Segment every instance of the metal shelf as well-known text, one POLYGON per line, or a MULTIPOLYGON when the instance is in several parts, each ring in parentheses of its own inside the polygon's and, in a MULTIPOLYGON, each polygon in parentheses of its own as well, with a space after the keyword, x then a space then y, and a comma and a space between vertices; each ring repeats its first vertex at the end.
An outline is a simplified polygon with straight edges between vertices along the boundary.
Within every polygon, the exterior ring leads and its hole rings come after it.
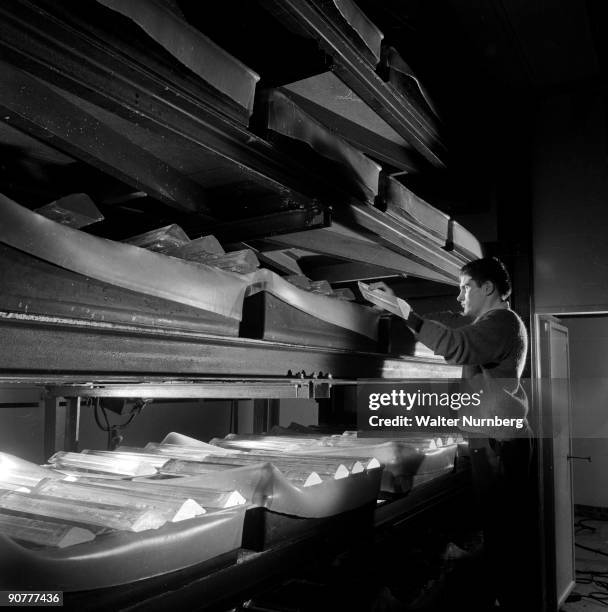
POLYGON ((214 336, 200 333, 139 327, 119 324, 106 324, 68 319, 0 312, 0 383, 47 381, 59 376, 65 381, 87 383, 126 377, 143 381, 155 376, 167 379, 190 379, 194 377, 257 379, 262 377, 294 378, 299 376, 323 378, 330 375, 335 379, 354 380, 358 378, 459 378, 460 367, 446 364, 442 359, 430 357, 398 357, 375 353, 368 353, 232 337, 214 336))
MULTIPOLYGON (((328 398, 333 382, 326 380, 296 379, 252 379, 248 380, 220 379, 168 380, 155 382, 149 381, 115 382, 80 384, 45 384, 47 397, 69 397, 92 398, 100 397, 166 399, 197 399, 206 398, 251 399, 255 398, 268 399, 297 398, 301 399, 328 398)), ((336 382, 344 384, 345 380, 336 382)))
POLYGON ((344 34, 340 27, 323 8, 321 3, 305 2, 298 0, 264 0, 266 4, 274 15, 288 24, 293 20, 313 39, 318 41, 319 46, 334 60, 330 69, 388 124, 434 166, 440 168, 446 167, 446 149, 435 130, 409 100, 398 94, 378 76, 371 65, 344 34))

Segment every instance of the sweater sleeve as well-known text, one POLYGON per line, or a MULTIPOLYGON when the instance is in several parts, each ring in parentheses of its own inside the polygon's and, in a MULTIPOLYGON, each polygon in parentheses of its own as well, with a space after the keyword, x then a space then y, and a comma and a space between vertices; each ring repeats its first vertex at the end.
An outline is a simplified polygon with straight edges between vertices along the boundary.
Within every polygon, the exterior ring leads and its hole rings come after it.
POLYGON ((459 365, 479 365, 501 361, 512 346, 514 339, 514 331, 509 323, 509 319, 499 313, 507 311, 492 311, 474 323, 455 328, 450 327, 440 322, 420 317, 413 312, 407 322, 418 334, 419 340, 437 354, 442 356, 450 362, 459 365))
POLYGON ((410 328, 417 333, 419 332, 423 322, 426 320, 431 320, 442 324, 452 329, 462 327, 473 322, 471 318, 458 312, 448 311, 429 313, 422 316, 412 311, 407 319, 407 323, 410 328))

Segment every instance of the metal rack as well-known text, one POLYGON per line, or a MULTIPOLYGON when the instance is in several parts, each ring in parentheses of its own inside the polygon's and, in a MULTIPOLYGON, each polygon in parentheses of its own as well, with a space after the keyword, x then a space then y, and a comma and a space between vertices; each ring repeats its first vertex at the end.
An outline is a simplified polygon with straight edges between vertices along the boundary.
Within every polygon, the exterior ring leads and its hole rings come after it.
MULTIPOLYGON (((225 99, 159 54, 124 37, 101 20, 89 19, 87 12, 104 13, 97 3, 83 9, 64 3, 11 0, 1 6, 0 45, 2 52, 1 122, 99 170, 188 218, 185 226, 193 235, 215 226, 218 237, 235 241, 292 233, 286 246, 293 246, 296 232, 307 231, 309 250, 353 265, 343 280, 390 271, 455 284, 464 257, 427 241, 412 223, 394 218, 336 188, 330 176, 319 176, 298 159, 285 155, 253 130, 225 99), (340 243, 327 227, 333 216, 360 234, 340 243), (236 194, 245 201, 252 196, 252 218, 247 218, 239 208, 227 209, 236 194), (373 262, 365 260, 375 247, 387 253, 373 262), (349 251, 367 249, 349 260, 349 251), (216 169, 225 183, 216 185, 216 169), (86 130, 94 128, 97 138, 90 138, 86 130), (332 241, 332 251, 318 245, 332 241), (216 217, 224 207, 227 219, 216 217)), ((12 311, 0 311, 0 383, 44 387, 45 455, 50 456, 59 444, 68 451, 76 448, 82 398, 121 397, 126 398, 329 399, 333 388, 356 384, 358 378, 457 378, 461 370, 427 354, 404 357, 383 354, 216 335, 183 329, 158 328, 12 311)), ((243 550, 238 563, 201 577, 206 568, 197 567, 127 591, 120 589, 100 596, 98 606, 129 605, 140 596, 139 608, 165 610, 167 605, 199 603, 202 596, 212 605, 226 600, 226 591, 234 591, 233 597, 251 592, 259 583, 261 574, 271 577, 304 560, 311 560, 339 521, 322 526, 315 535, 298 538, 259 554, 243 550)), ((286 8, 332 59, 331 70, 418 152, 426 165, 442 168, 445 164, 445 146, 413 105, 395 93, 336 29, 316 2, 265 2, 286 8)), ((467 474, 457 473, 420 486, 411 496, 375 509, 371 528, 384 528, 455 498, 467 486, 467 474)), ((336 551, 353 536, 342 532, 336 551)))

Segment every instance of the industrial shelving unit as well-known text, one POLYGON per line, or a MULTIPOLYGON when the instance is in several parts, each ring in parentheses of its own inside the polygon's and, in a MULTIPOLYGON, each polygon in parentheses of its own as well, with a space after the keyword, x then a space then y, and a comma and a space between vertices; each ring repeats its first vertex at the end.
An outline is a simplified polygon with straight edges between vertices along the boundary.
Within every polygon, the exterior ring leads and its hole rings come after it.
MULTIPOLYGON (((386 213, 333 181, 331 174, 314 171, 296 156, 288 156, 247 123, 257 106, 233 92, 219 91, 212 73, 206 83, 140 30, 141 22, 113 12, 112 2, 99 1, 86 6, 44 1, 10 0, 0 5, 0 110, 0 138, 28 146, 81 188, 76 174, 85 167, 94 179, 95 198, 104 204, 109 222, 90 232, 119 238, 147 229, 152 219, 179 223, 191 236, 212 233, 224 243, 254 245, 264 263, 289 266, 290 253, 298 249, 316 262, 309 271, 337 282, 405 275, 449 285, 457 284, 458 270, 468 257, 460 251, 443 248, 412 222, 386 213), (375 249, 384 255, 371 262, 368 255, 375 249)), ((356 384, 358 378, 393 379, 457 378, 460 370, 426 353, 404 356, 217 335, 172 326, 154 327, 154 315, 146 326, 56 315, 0 307, 0 382, 45 388, 45 454, 77 448, 80 398, 101 397, 158 398, 329 398, 334 387, 356 384), (68 399, 66 411, 58 426, 59 398, 68 399)), ((302 33, 324 54, 326 66, 408 144, 397 157, 410 169, 441 168, 446 164, 446 149, 436 128, 413 104, 381 79, 373 64, 347 36, 332 1, 264 2, 257 8, 302 33)), ((205 597, 211 607, 221 603, 229 587, 240 597, 259 586, 259 574, 271 576, 304 559, 313 559, 315 548, 329 536, 327 524, 315 534, 290 541, 262 553, 242 552, 238 563, 200 578, 202 567, 104 595, 99 605, 139 605, 152 609, 205 597)), ((404 522, 463 493, 469 480, 465 470, 421 486, 405 498, 379 506, 373 515, 377 529, 404 522)), ((11 196, 34 207, 46 194, 25 192, 22 185, 10 184, 11 196)), ((191 29, 178 14, 174 32, 191 35, 191 29)), ((158 0, 150 0, 149 6, 167 16, 172 9, 158 0)), ((79 296, 57 295, 52 298, 78 304, 79 296)), ((155 18, 144 13, 137 18, 153 26, 155 18)), ((242 73, 255 82, 255 73, 244 66, 242 73)), ((195 33, 195 44, 207 44, 195 33)))

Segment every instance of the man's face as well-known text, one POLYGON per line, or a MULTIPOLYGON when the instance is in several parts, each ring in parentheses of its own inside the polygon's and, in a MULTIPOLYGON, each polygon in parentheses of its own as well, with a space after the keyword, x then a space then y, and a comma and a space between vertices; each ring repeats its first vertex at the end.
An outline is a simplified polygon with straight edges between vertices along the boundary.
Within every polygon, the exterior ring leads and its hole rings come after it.
POLYGON ((465 274, 460 276, 460 292, 457 299, 463 308, 463 314, 468 316, 475 317, 479 316, 485 303, 486 296, 482 286, 481 288, 470 276, 465 274))

